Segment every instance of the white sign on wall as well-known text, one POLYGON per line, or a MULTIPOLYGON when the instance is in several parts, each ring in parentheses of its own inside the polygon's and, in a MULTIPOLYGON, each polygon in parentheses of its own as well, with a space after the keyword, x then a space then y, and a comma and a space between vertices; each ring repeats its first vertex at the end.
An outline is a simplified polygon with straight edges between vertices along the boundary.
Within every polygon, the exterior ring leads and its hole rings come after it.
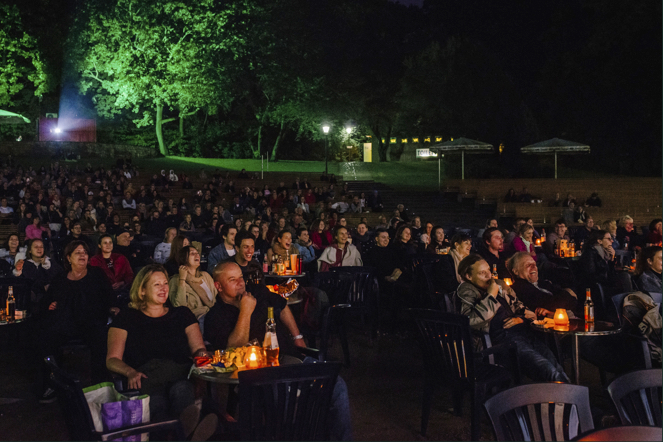
POLYGON ((431 150, 427 148, 423 148, 421 149, 416 149, 416 157, 419 158, 437 157, 437 152, 431 151, 431 150))

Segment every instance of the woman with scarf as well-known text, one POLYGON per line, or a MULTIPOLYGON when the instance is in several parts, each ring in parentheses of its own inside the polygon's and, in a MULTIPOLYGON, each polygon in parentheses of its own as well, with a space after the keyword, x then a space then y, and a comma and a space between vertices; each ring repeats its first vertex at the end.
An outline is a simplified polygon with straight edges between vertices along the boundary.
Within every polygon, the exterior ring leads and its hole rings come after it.
POLYGON ((170 278, 169 283, 169 299, 174 307, 183 306, 187 306, 197 318, 201 331, 204 332, 204 317, 215 302, 217 293, 212 277, 206 272, 200 270, 200 253, 192 246, 184 246, 177 254, 176 258, 179 265, 179 272, 170 278))
POLYGON ((292 242, 292 235, 290 231, 291 230, 283 229, 277 235, 274 239, 272 246, 267 252, 267 263, 278 261, 279 256, 288 269, 290 260, 289 255, 299 255, 299 250, 292 242))
POLYGON ((338 226, 335 230, 334 236, 335 242, 331 246, 326 248, 318 259, 318 267, 320 272, 326 272, 332 267, 355 266, 362 266, 363 264, 360 253, 355 246, 348 242, 348 233, 346 228, 342 226, 338 226))
POLYGON ((579 263, 581 271, 579 275, 582 283, 582 287, 591 287, 596 284, 602 284, 606 296, 632 291, 632 286, 630 275, 625 272, 615 273, 614 263, 615 251, 612 245, 613 239, 610 233, 604 230, 597 230, 590 233, 585 243, 579 263))
POLYGON ((513 241, 512 240, 512 245, 516 252, 524 251, 530 254, 536 263, 537 257, 533 237, 534 229, 531 225, 527 224, 522 224, 519 229, 519 236, 515 237, 513 241))

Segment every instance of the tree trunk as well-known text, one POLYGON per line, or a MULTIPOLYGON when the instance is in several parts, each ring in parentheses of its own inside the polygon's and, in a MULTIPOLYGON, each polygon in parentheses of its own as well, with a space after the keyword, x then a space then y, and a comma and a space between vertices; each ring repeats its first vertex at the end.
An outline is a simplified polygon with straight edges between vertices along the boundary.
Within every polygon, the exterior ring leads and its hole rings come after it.
POLYGON ((164 142, 162 130, 163 118, 163 105, 159 103, 156 106, 156 133, 159 146, 160 153, 165 156, 168 156, 168 152, 164 142))
POLYGON ((279 132, 274 144, 272 151, 271 157, 273 162, 277 161, 277 153, 280 143, 284 130, 284 118, 281 119, 281 120, 279 132))

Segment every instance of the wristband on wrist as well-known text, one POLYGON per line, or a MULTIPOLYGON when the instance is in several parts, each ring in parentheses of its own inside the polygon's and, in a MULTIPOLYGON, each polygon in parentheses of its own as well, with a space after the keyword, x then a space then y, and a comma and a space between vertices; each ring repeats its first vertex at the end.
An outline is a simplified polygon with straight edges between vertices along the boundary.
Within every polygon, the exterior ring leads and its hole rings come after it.
POLYGON ((293 342, 294 340, 303 339, 303 335, 299 334, 297 335, 292 337, 293 342))

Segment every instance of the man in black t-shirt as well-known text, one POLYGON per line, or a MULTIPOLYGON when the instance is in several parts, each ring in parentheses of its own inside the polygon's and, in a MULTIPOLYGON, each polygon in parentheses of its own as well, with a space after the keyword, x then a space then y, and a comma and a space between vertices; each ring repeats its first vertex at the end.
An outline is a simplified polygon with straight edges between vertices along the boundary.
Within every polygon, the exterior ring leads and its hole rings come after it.
POLYGON ((258 339, 261 343, 264 338, 268 307, 273 307, 281 353, 292 353, 293 348, 288 335, 292 336, 292 340, 296 346, 305 347, 303 337, 300 333, 298 327, 285 299, 278 295, 271 292, 263 285, 257 285, 253 286, 254 293, 247 292, 241 269, 235 262, 225 261, 216 266, 212 275, 218 292, 218 301, 206 315, 204 336, 214 349, 223 349, 229 347, 243 346, 253 339, 258 339))

